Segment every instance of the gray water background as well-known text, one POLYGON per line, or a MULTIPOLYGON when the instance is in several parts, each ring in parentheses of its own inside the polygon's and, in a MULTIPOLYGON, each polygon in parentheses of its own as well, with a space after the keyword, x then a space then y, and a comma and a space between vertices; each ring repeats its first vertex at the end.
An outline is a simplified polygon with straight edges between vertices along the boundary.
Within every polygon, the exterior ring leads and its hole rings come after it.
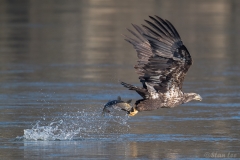
POLYGON ((99 1, 87 0, 83 1, 43 0, 39 1, 27 0, 1 0, 0 6, 0 159, 135 159, 183 159, 240 158, 239 126, 240 116, 240 61, 240 17, 240 1, 234 0, 180 0, 156 1, 152 0, 132 1, 125 0, 117 1, 105 0, 99 1), (136 94, 124 88, 119 84, 119 80, 138 85, 140 84, 133 67, 136 62, 136 54, 132 46, 123 40, 122 34, 128 34, 126 28, 131 28, 131 23, 142 24, 144 19, 148 19, 148 15, 157 15, 172 22, 179 32, 182 39, 194 59, 194 63, 185 79, 183 88, 185 92, 197 92, 203 97, 203 101, 185 104, 173 109, 161 109, 150 112, 143 112, 134 117, 129 118, 124 115, 101 117, 101 109, 108 100, 116 99, 119 94, 124 100, 141 98, 136 94))

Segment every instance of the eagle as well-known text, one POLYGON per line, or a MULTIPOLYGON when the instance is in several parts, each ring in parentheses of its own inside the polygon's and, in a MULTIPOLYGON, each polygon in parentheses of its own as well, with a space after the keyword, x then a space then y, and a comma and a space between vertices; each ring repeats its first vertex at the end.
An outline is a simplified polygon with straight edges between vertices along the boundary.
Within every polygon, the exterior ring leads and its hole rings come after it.
POLYGON ((142 84, 142 87, 138 87, 124 82, 121 82, 122 85, 130 90, 136 91, 142 98, 135 102, 135 106, 131 108, 128 112, 129 116, 133 116, 140 111, 149 111, 161 108, 172 108, 187 102, 194 100, 201 101, 202 99, 200 95, 196 93, 185 93, 182 91, 182 87, 185 76, 190 67, 194 63, 189 52, 186 47, 183 43, 179 34, 173 25, 167 20, 162 19, 158 16, 149 16, 150 20, 144 20, 149 25, 144 25, 140 26, 132 24, 136 31, 134 31, 127 29, 134 37, 131 37, 124 35, 126 41, 132 44, 137 53, 138 60, 135 66, 136 71, 139 76, 139 79, 142 84))

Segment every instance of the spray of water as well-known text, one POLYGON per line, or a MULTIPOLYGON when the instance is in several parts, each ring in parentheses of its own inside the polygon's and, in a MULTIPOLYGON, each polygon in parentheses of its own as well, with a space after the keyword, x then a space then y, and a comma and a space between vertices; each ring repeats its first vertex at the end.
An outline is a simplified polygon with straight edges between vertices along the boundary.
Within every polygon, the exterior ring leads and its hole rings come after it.
POLYGON ((62 115, 49 120, 45 116, 43 119, 36 122, 31 129, 25 129, 23 138, 26 140, 41 140, 45 141, 54 140, 76 140, 91 139, 95 139, 108 138, 114 134, 116 135, 120 133, 125 132, 129 129, 129 125, 127 124, 128 116, 124 114, 124 115, 109 114, 104 116, 99 111, 89 112, 81 111, 71 113, 66 113, 62 115))

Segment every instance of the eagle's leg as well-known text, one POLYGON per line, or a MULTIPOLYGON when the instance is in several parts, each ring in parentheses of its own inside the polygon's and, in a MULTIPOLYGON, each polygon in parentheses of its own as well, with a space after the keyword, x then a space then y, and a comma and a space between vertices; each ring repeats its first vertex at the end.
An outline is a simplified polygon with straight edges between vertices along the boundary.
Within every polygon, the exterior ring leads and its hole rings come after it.
POLYGON ((135 116, 138 112, 139 111, 134 108, 136 107, 133 107, 128 113, 129 116, 135 116))

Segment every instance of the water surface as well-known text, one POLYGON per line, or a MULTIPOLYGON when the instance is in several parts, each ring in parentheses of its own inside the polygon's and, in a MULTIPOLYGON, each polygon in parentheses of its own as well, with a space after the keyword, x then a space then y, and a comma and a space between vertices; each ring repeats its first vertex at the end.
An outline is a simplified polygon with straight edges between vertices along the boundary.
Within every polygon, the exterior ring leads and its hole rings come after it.
POLYGON ((0 5, 0 98, 0 159, 165 159, 240 158, 239 128, 240 120, 240 88, 239 83, 240 77, 239 50, 240 20, 240 3, 236 0, 192 1, 188 0, 172 1, 134 1, 112 1, 108 0, 100 1, 61 1, 31 1, 27 0, 21 1, 2 1, 0 5), (161 109, 150 112, 143 112, 134 117, 129 117, 121 113, 111 116, 102 117, 101 110, 104 104, 109 100, 115 99, 120 95, 124 100, 141 98, 136 94, 124 88, 119 83, 119 79, 139 86, 138 79, 133 67, 136 62, 136 54, 133 48, 123 40, 122 34, 127 34, 126 27, 131 28, 131 23, 139 24, 144 23, 143 19, 147 19, 149 15, 158 15, 171 21, 177 29, 194 60, 194 64, 189 71, 184 84, 184 92, 198 92, 203 98, 203 102, 192 102, 173 109, 161 109))

